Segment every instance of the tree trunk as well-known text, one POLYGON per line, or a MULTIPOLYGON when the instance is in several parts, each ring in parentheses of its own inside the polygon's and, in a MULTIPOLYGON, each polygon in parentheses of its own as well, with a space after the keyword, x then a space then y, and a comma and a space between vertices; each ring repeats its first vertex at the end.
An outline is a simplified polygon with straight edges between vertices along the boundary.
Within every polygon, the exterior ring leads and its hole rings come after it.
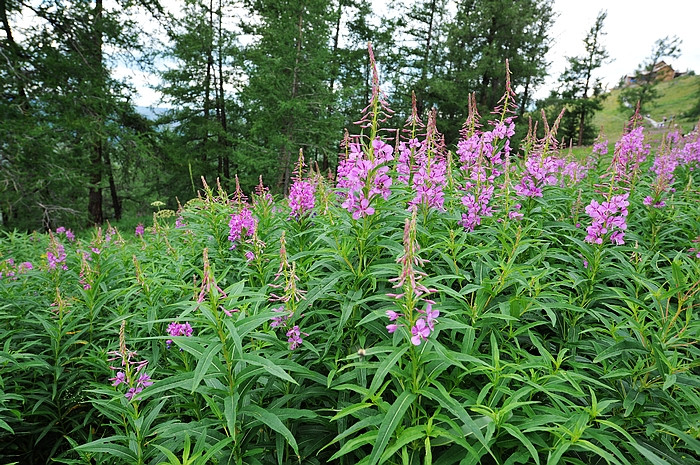
POLYGON ((423 113, 425 105, 425 89, 427 86, 428 70, 434 23, 435 9, 436 7, 435 0, 431 0, 430 13, 425 48, 425 52, 421 69, 420 88, 418 91, 422 98, 417 98, 417 106, 418 116, 423 113))
MULTIPOLYGON (((590 85, 590 80, 592 75, 593 67, 592 59, 593 57, 589 56, 587 63, 587 69, 586 80, 583 91, 582 98, 583 102, 580 113, 579 120, 578 146, 581 147, 583 141, 584 131, 586 112, 586 107, 585 102, 588 98, 588 93, 590 85)), ((594 43, 594 47, 597 41, 597 39, 594 43)))
MULTIPOLYGON (((485 69, 482 74, 481 85, 482 90, 481 95, 481 104, 485 107, 490 108, 496 105, 491 105, 491 92, 489 92, 490 85, 492 81, 491 70, 485 69)), ((491 25, 487 34, 487 48, 491 47, 495 39, 496 29, 497 25, 495 16, 492 16, 491 21, 491 25)))
POLYGON ((529 97, 529 89, 531 80, 531 76, 527 76, 525 84, 522 98, 519 111, 521 119, 524 116, 525 110, 529 97))
MULTIPOLYGON (((282 169, 280 179, 280 183, 283 189, 283 193, 286 197, 289 191, 291 176, 291 153, 288 146, 294 141, 294 128, 295 122, 293 114, 290 114, 287 121, 285 132, 286 140, 281 149, 280 165, 282 169)), ((299 84, 298 80, 299 66, 303 36, 303 10, 299 12, 298 29, 298 36, 297 40, 295 62, 293 70, 293 76, 291 90, 291 100, 294 100, 297 96, 299 84)))
POLYGON ((222 161, 223 167, 222 173, 223 175, 224 186, 227 190, 230 178, 230 162, 229 155, 230 145, 227 136, 227 117, 225 105, 224 80, 223 69, 223 51, 222 12, 221 0, 219 0, 218 11, 218 75, 219 93, 218 98, 219 120, 223 134, 222 135, 224 148, 222 161))
POLYGON ((122 216, 122 208, 121 199, 119 198, 115 181, 113 172, 113 168, 111 164, 111 159, 108 150, 104 150, 104 160, 105 166, 108 176, 110 191, 114 213, 115 220, 120 220, 122 216))
POLYGON ((98 140, 93 145, 93 153, 90 160, 91 171, 90 178, 89 189, 88 208, 89 222, 94 225, 98 225, 104 223, 104 218, 102 204, 102 190, 100 186, 102 179, 102 154, 103 150, 102 141, 98 140))
MULTIPOLYGON (((339 0, 338 9, 336 13, 336 19, 335 30, 333 40, 332 56, 334 61, 329 86, 330 93, 332 94, 334 90, 335 80, 338 73, 337 58, 337 53, 339 45, 339 38, 341 26, 342 12, 342 4, 339 0)), ((329 115, 332 110, 332 106, 328 105, 329 115)))
POLYGON ((203 108, 205 124, 205 131, 202 154, 202 161, 205 162, 207 158, 207 151, 209 143, 209 131, 208 124, 210 116, 210 102, 211 88, 212 72, 214 65, 212 45, 213 27, 213 0, 210 0, 209 7, 209 34, 207 48, 207 62, 204 86, 205 88, 205 96, 203 104, 203 108))
MULTIPOLYGON (((96 120, 94 124, 95 128, 94 141, 91 145, 93 150, 90 160, 88 211, 90 224, 97 225, 102 224, 104 220, 102 205, 102 191, 100 185, 102 181, 103 159, 104 143, 102 133, 102 126, 104 122, 102 105, 94 101, 89 103, 98 107, 93 116, 96 120)), ((94 94, 93 99, 104 98, 104 78, 102 66, 102 49, 103 45, 102 30, 103 0, 96 0, 94 12, 94 31, 95 39, 93 52, 90 58, 93 76, 95 77, 92 88, 94 94)))
MULTIPOLYGON (((7 14, 7 0, 0 0, 0 18, 4 32, 14 59, 19 59, 21 54, 21 50, 15 41, 13 35, 9 22, 7 14)), ((11 63, 9 63, 12 68, 13 66, 12 72, 16 75, 17 89, 19 98, 20 96, 19 107, 24 112, 28 107, 28 98, 24 87, 23 78, 20 73, 19 66, 15 66, 11 63)))

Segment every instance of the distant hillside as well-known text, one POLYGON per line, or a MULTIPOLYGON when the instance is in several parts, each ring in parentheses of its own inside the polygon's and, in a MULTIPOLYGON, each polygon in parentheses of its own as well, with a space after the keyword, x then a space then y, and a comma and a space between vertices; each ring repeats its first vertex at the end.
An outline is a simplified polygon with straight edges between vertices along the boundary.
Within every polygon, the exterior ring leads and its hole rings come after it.
MULTIPOLYGON (((661 122, 665 116, 669 120, 673 117, 684 133, 689 131, 697 122, 697 118, 683 118, 682 115, 694 107, 700 97, 700 75, 679 77, 671 81, 659 83, 657 87, 660 96, 645 111, 651 119, 661 122)), ((604 101, 602 110, 595 115, 594 122, 598 127, 602 126, 609 140, 617 140, 630 116, 628 112, 620 111, 618 100, 620 89, 612 89, 604 101)), ((649 134, 653 137, 662 134, 666 129, 655 129, 647 124, 649 128, 649 134)))

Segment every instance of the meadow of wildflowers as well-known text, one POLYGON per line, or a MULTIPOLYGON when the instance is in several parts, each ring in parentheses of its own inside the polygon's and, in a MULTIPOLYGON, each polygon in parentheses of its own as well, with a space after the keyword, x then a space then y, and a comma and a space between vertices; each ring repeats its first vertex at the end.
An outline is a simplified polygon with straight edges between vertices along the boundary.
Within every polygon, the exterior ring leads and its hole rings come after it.
POLYGON ((575 158, 556 144, 558 120, 531 130, 520 148, 510 143, 517 121, 509 84, 498 109, 482 119, 472 99, 458 146, 447 148, 437 128, 437 112, 393 124, 375 72, 372 99, 360 118, 361 136, 346 135, 337 174, 332 181, 300 153, 289 198, 275 201, 262 183, 250 197, 207 186, 169 218, 160 211, 151 223, 126 232, 107 225, 80 239, 64 228, 40 234, 3 233, 0 244, 0 451, 1 463, 132 464, 461 464, 691 464, 700 461, 700 136, 669 131, 658 146, 648 144, 641 121, 634 117, 614 148, 601 137, 585 159, 575 158))

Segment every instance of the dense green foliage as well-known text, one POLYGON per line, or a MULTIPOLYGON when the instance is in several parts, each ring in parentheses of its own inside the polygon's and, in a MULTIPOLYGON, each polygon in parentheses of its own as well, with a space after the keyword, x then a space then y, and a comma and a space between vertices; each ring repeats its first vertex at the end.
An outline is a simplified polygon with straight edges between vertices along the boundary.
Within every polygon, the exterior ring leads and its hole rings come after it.
POLYGON ((299 148, 325 171, 336 168, 342 131, 361 111, 371 95, 371 75, 366 43, 374 42, 393 107, 402 121, 411 111, 411 91, 416 91, 419 114, 424 120, 432 107, 438 107, 440 128, 449 144, 455 142, 466 114, 468 94, 476 91, 481 112, 490 111, 502 93, 503 63, 509 58, 520 103, 525 106, 546 72, 543 58, 549 46, 549 29, 553 21, 552 0, 527 0, 514 4, 500 0, 478 0, 468 5, 436 0, 396 5, 378 17, 368 1, 188 0, 167 3, 156 0, 28 1, 0 1, 2 64, 0 74, 0 228, 45 231, 61 224, 77 229, 129 215, 143 214, 141 206, 160 199, 172 209, 202 186, 201 177, 213 185, 218 177, 226 190, 233 187, 235 173, 245 189, 251 189, 262 175, 276 193, 288 193, 294 159, 299 148), (141 69, 164 98, 156 123, 141 116, 134 109, 134 92, 124 75, 126 69, 141 69))
POLYGON ((522 149, 508 155, 509 91, 492 130, 479 131, 474 107, 462 141, 481 139, 474 160, 461 143, 455 160, 441 148, 433 114, 424 130, 414 117, 406 127, 422 149, 398 145, 395 155, 381 139, 380 115, 387 110, 375 85, 365 121, 365 137, 348 146, 339 189, 299 159, 289 198, 274 203, 262 186, 249 203, 240 190, 230 194, 207 186, 177 211, 155 209, 152 226, 121 233, 114 228, 94 229, 89 237, 73 241, 63 227, 46 234, 4 233, 0 246, 0 320, 0 455, 5 463, 136 464, 272 463, 405 464, 691 464, 700 462, 700 355, 697 345, 700 328, 699 178, 700 144, 697 133, 683 139, 675 132, 646 161, 642 130, 634 119, 612 155, 571 161, 556 151, 555 122, 543 139, 529 138, 522 149), (589 239, 597 200, 615 202, 620 191, 627 226, 607 224, 598 241, 589 239), (491 183, 493 200, 471 224, 475 192, 482 203, 491 183), (417 201, 420 188, 442 186, 442 202, 437 195, 417 201), (528 178, 541 194, 517 194, 528 178), (590 169, 586 177, 568 174, 571 166, 590 169), (352 207, 352 194, 370 200, 352 207), (355 180, 365 179, 363 188, 353 193, 355 180), (486 168, 492 177, 471 177, 486 168), (550 169, 548 177, 535 177, 542 168, 550 169), (414 161, 405 172, 405 156, 414 161))

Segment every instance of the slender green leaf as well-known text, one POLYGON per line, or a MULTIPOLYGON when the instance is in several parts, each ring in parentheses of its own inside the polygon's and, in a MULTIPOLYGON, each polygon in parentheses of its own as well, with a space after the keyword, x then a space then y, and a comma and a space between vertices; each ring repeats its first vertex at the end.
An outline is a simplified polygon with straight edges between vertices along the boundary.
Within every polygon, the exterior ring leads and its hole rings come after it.
POLYGON ((241 414, 249 415, 266 425, 276 432, 283 436, 293 449, 296 454, 299 455, 298 445, 292 433, 273 412, 254 404, 249 404, 240 409, 241 414))
POLYGON ((384 416, 378 432, 377 440, 374 444, 372 451, 369 457, 369 464, 374 465, 378 463, 391 437, 398 426, 402 421, 405 413, 417 396, 409 391, 405 391, 400 394, 384 416))

